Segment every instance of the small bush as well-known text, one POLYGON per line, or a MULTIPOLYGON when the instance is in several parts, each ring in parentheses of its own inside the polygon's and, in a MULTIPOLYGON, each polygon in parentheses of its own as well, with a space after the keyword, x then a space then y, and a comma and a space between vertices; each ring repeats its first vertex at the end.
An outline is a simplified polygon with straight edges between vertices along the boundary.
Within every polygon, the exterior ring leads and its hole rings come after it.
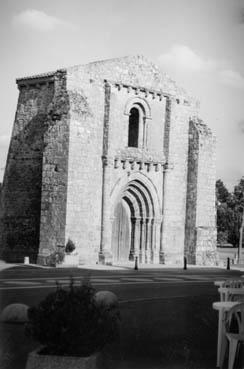
POLYGON ((54 251, 53 253, 49 255, 46 259, 46 264, 50 266, 56 266, 58 264, 62 263, 64 259, 64 252, 60 251, 54 251))
POLYGON ((118 315, 112 314, 106 306, 96 304, 95 299, 95 290, 88 282, 84 283, 80 286, 74 287, 72 279, 68 290, 64 289, 58 285, 56 291, 50 294, 36 307, 29 308, 28 313, 29 320, 26 326, 26 333, 31 337, 40 343, 45 346, 44 353, 56 355, 83 356, 87 356, 102 349, 105 344, 113 342, 117 338, 119 333, 118 320, 118 315))
POLYGON ((65 247, 65 252, 68 253, 68 254, 73 252, 74 251, 76 247, 72 240, 68 239, 68 240, 65 247))

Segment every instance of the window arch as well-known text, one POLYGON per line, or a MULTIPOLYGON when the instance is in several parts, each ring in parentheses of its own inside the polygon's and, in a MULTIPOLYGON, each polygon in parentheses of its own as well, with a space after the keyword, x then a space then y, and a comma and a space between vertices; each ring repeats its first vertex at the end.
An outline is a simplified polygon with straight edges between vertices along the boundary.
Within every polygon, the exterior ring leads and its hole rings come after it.
POLYGON ((134 107, 133 106, 130 110, 129 120, 128 137, 128 147, 138 147, 139 133, 139 126, 140 114, 138 108, 134 107))
POLYGON ((132 98, 128 99, 125 105, 125 108, 124 113, 129 116, 131 108, 136 106, 136 107, 140 108, 140 107, 142 108, 145 115, 145 118, 150 120, 151 118, 151 109, 146 99, 139 97, 130 97, 132 98))

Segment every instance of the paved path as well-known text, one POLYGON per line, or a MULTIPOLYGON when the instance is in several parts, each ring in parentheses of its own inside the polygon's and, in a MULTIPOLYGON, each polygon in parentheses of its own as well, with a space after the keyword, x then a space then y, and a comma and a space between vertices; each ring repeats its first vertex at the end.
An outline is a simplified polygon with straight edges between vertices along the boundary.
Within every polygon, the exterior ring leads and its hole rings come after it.
POLYGON ((51 273, 46 269, 34 269, 20 268, 19 270, 13 269, 5 270, 4 276, 0 273, 0 290, 23 289, 55 288, 57 282, 63 285, 68 285, 70 282, 70 276, 71 274, 75 284, 80 284, 82 277, 89 276, 89 279, 93 286, 112 285, 117 285, 144 284, 179 284, 194 283, 199 284, 212 282, 219 279, 226 279, 228 276, 225 270, 217 270, 206 269, 199 271, 197 269, 189 271, 184 271, 176 270, 174 276, 172 271, 162 270, 138 270, 140 271, 128 270, 104 271, 102 272, 98 270, 85 272, 84 270, 80 273, 74 269, 67 271, 67 269, 52 271, 51 273))

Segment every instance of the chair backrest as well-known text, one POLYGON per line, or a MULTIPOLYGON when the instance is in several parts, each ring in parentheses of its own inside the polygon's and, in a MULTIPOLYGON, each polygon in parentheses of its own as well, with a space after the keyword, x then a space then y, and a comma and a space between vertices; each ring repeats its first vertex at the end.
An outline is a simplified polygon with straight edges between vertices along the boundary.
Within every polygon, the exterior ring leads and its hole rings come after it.
MULTIPOLYGON (((224 288, 244 288, 244 280, 241 280, 229 279, 225 281, 222 286, 224 288)), ((230 293, 226 292, 220 292, 220 300, 223 301, 243 301, 243 299, 241 295, 237 297, 237 295, 235 294, 231 295, 230 293)))
POLYGON ((244 335, 244 303, 240 303, 232 307, 228 313, 226 319, 226 332, 232 332, 244 335))
POLYGON ((229 297, 229 301, 236 301, 242 303, 240 302, 244 302, 244 296, 243 294, 237 295, 239 294, 230 294, 229 297))
POLYGON ((222 287, 231 288, 240 288, 244 286, 244 280, 237 280, 229 279, 224 282, 222 287))

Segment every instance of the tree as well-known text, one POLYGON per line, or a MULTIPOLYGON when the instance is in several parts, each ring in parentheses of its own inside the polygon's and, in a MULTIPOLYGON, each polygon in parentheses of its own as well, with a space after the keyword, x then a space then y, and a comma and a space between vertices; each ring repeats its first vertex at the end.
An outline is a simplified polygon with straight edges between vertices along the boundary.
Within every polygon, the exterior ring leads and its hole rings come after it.
POLYGON ((233 227, 231 226, 232 220, 232 211, 229 210, 228 203, 231 195, 225 186, 223 182, 219 179, 216 183, 216 198, 217 220, 217 241, 220 243, 227 243, 229 238, 229 230, 233 227))
POLYGON ((217 201, 222 203, 226 203, 229 197, 230 197, 230 193, 229 192, 225 186, 222 180, 220 180, 220 179, 216 181, 216 197, 217 201))
POLYGON ((236 187, 235 185, 234 191, 234 195, 237 202, 239 206, 239 207, 243 207, 244 205, 244 176, 240 181, 238 185, 236 187))
POLYGON ((240 253, 243 246, 243 240, 244 220, 244 176, 240 181, 238 185, 234 187, 234 194, 236 201, 236 203, 235 208, 238 220, 239 240, 239 259, 241 255, 240 253))
POLYGON ((233 193, 229 192, 222 181, 218 180, 216 183, 216 197, 217 219, 217 239, 220 243, 226 242, 230 243, 234 246, 238 246, 240 238, 240 229, 242 222, 243 217, 244 201, 244 178, 242 178, 237 186, 235 186, 233 193))

